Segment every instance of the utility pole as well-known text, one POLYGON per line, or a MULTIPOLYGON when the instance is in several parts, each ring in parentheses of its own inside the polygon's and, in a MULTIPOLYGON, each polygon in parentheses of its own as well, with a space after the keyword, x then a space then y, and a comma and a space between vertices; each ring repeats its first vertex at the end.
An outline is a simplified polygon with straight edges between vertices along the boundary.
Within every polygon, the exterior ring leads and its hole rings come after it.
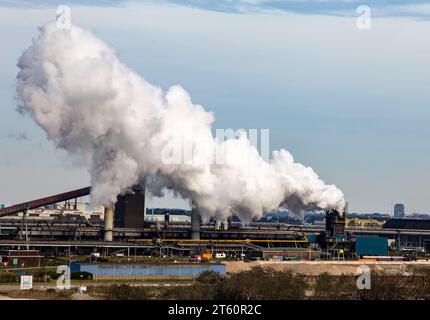
POLYGON ((28 209, 26 209, 21 213, 23 214, 21 224, 20 240, 26 239, 25 240, 25 241, 27 244, 27 250, 29 249, 28 240, 28 228, 27 217, 28 209), (25 234, 25 239, 24 236, 24 232, 25 234))
POLYGON ((400 231, 398 231, 398 235, 397 248, 397 252, 399 256, 400 253, 400 231))
POLYGON ((25 224, 25 240, 27 244, 27 250, 29 250, 28 240, 29 242, 28 233, 28 223, 27 216, 28 210, 27 208, 24 212, 23 216, 25 224))

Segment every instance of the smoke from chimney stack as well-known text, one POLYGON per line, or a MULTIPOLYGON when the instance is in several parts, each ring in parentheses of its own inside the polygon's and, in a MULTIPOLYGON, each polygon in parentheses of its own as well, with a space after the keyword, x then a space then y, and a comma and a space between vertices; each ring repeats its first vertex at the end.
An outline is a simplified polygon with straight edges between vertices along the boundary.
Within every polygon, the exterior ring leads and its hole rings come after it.
POLYGON ((70 30, 57 28, 54 22, 41 27, 39 36, 21 56, 17 64, 19 68, 17 90, 19 101, 19 110, 30 115, 45 131, 49 140, 79 159, 90 172, 92 188, 91 197, 93 203, 103 205, 116 201, 117 195, 127 193, 132 186, 146 178, 147 191, 155 195, 161 195, 166 188, 174 190, 181 196, 192 200, 204 217, 212 216, 225 217, 235 214, 246 220, 283 207, 298 213, 302 210, 315 209, 336 209, 342 212, 345 204, 342 192, 333 185, 326 185, 311 168, 295 162, 291 154, 286 150, 274 151, 270 162, 264 160, 246 136, 219 142, 212 134, 213 114, 191 100, 190 96, 180 85, 172 86, 166 92, 151 84, 118 60, 114 50, 86 30, 73 25, 70 30), (166 162, 170 151, 182 147, 185 139, 199 161, 166 162), (232 163, 218 164, 213 157, 220 149, 227 159, 235 159, 232 163))

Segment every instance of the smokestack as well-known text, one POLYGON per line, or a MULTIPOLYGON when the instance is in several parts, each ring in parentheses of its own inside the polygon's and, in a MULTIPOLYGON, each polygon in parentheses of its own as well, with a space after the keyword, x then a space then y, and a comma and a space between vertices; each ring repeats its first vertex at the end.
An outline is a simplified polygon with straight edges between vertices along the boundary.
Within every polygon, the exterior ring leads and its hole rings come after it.
POLYGON ((200 234, 201 220, 201 216, 199 213, 197 208, 195 207, 192 208, 191 217, 191 239, 194 240, 200 240, 200 234))
POLYGON ((170 212, 166 211, 165 214, 164 221, 165 219, 165 228, 166 230, 169 226, 170 218, 170 212))
POLYGON ((228 230, 228 224, 229 226, 228 219, 224 219, 222 222, 222 230, 228 230))
POLYGON ((112 204, 110 205, 105 207, 104 220, 104 241, 109 241, 109 242, 113 241, 113 225, 114 213, 113 209, 114 205, 112 204))
POLYGON ((214 218, 214 230, 219 230, 220 228, 221 221, 215 217, 214 218))

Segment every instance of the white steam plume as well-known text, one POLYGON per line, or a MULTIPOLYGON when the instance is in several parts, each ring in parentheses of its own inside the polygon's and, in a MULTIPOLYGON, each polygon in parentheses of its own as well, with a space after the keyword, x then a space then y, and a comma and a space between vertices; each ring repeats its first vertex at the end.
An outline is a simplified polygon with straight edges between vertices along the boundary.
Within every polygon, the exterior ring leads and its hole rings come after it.
POLYGON ((297 212, 303 209, 335 209, 342 211, 345 204, 342 192, 333 185, 326 185, 311 168, 295 163, 291 154, 287 150, 274 151, 270 163, 263 160, 246 136, 220 141, 214 138, 211 129, 214 118, 213 114, 204 110, 202 106, 192 103, 190 95, 180 86, 174 86, 164 92, 158 87, 152 85, 119 61, 112 49, 87 30, 74 26, 69 29, 58 29, 54 22, 41 27, 39 36, 20 58, 17 88, 21 111, 30 114, 45 131, 48 139, 82 161, 91 173, 92 201, 97 204, 106 204, 116 201, 117 195, 129 191, 132 186, 146 178, 149 191, 158 195, 164 187, 174 190, 183 197, 192 200, 204 216, 214 215, 225 216, 236 214, 245 219, 285 207, 297 212), (178 163, 165 161, 171 153, 165 150, 181 150, 184 139, 197 160, 178 163), (221 150, 224 155, 224 163, 214 162, 214 155, 221 150))

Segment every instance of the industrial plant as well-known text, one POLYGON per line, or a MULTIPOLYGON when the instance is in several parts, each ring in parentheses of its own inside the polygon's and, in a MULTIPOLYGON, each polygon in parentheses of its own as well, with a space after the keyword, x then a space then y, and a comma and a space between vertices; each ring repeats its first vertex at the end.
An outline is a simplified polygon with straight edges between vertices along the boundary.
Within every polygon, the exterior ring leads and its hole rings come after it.
MULTIPOLYGON (((395 38, 389 34, 390 15, 375 4, 377 16, 385 19, 369 38, 371 10, 366 4, 356 8, 342 2, 337 16, 333 2, 327 10, 320 3, 306 15, 299 1, 190 1, 168 1, 162 3, 73 1, 48 12, 53 3, 39 5, 34 20, 18 7, 33 7, 27 3, 1 5, 9 52, 0 59, 3 79, 2 102, 14 105, 5 112, 2 131, 2 182, 0 210, 0 299, 141 300, 166 300, 175 304, 171 315, 184 315, 184 308, 198 308, 177 304, 178 300, 232 300, 241 302, 225 308, 242 315, 252 305, 243 302, 266 300, 376 300, 381 299, 430 300, 430 216, 425 214, 426 169, 422 135, 428 93, 422 85, 420 73, 425 41, 417 41, 418 48, 390 41, 405 39, 409 45, 421 24, 414 27, 410 36, 394 28, 395 38), (414 90, 397 90, 407 78, 414 90), (418 114, 401 113, 403 104, 418 114), (332 33, 351 22, 346 32, 332 33), (359 213, 349 212, 348 200, 359 213), (163 209, 164 203, 183 203, 163 209), (398 68, 404 56, 407 68, 398 68), (352 22, 354 12, 364 14, 352 22), (339 22, 324 21, 324 15, 339 22), (386 60, 388 48, 394 57, 386 60), (408 67, 417 59, 419 67, 408 67), (389 202, 393 213, 386 213, 389 202)), ((389 10, 403 15, 399 6, 387 5, 389 10)), ((127 307, 95 309, 124 312, 127 307)), ((157 306, 156 315, 166 314, 166 309, 157 306)), ((306 1, 305 6, 311 8, 319 1, 306 1)), ((283 314, 290 314, 290 309, 280 304, 283 314)))
MULTIPOLYGON (((17 253, 21 250, 34 253, 30 256, 96 256, 113 257, 118 256, 189 257, 193 262, 208 261, 217 257, 229 260, 339 260, 373 259, 378 260, 403 260, 425 255, 430 238, 430 229, 427 225, 419 229, 424 221, 418 221, 414 224, 408 220, 390 219, 380 228, 361 226, 346 227, 346 214, 333 210, 325 211, 325 225, 300 225, 270 222, 251 222, 246 224, 229 219, 220 222, 214 217, 204 222, 197 207, 193 207, 190 214, 175 215, 168 211, 153 213, 145 208, 145 188, 135 188, 132 193, 118 196, 117 202, 110 206, 86 209, 78 199, 89 195, 91 191, 90 187, 80 189, 6 207, 0 209, 0 250, 17 253)), ((10 254, 4 254, 3 262, 9 261, 10 254)), ((41 260, 31 258, 30 264, 41 260)), ((19 261, 15 265, 21 265, 19 261)))

